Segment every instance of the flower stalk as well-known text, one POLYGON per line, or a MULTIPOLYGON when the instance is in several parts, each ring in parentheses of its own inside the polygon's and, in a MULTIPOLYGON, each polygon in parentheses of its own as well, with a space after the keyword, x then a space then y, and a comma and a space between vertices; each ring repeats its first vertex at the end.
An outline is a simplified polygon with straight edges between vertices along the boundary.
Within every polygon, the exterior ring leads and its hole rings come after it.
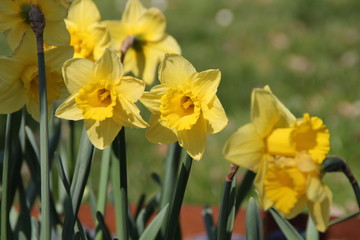
POLYGON ((38 7, 31 4, 29 12, 29 19, 30 25, 32 29, 36 36, 37 44, 38 66, 39 89, 40 105, 40 151, 41 173, 41 208, 42 212, 41 217, 41 222, 43 223, 41 229, 41 240, 50 239, 50 208, 49 204, 50 200, 49 162, 48 149, 48 140, 49 136, 48 129, 48 117, 46 83, 46 75, 45 68, 43 32, 45 27, 45 19, 44 15, 38 7))

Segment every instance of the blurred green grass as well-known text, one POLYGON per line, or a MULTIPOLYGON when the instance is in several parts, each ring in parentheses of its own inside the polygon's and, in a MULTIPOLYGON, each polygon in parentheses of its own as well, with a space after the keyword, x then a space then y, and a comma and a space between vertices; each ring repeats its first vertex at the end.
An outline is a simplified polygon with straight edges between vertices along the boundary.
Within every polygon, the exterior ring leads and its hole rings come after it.
MULTIPOLYGON (((261 87, 268 84, 281 101, 298 117, 307 112, 324 120, 331 132, 331 154, 340 156, 347 160, 356 177, 360 180, 360 92, 360 17, 359 13, 360 1, 356 0, 297 0, 293 1, 281 0, 229 0, 225 1, 211 0, 155 0, 142 2, 148 7, 153 5, 165 7, 164 12, 167 18, 167 32, 174 36, 182 47, 183 55, 200 71, 212 68, 219 68, 222 73, 222 81, 218 91, 218 95, 229 117, 229 125, 217 135, 208 135, 206 152, 202 160, 194 163, 185 197, 185 202, 197 204, 219 204, 222 185, 229 166, 228 162, 222 157, 222 148, 226 140, 238 127, 249 121, 250 101, 251 90, 255 87, 261 87)), ((152 172, 162 173, 167 146, 159 146, 149 143, 144 137, 144 130, 128 129, 127 134, 129 177, 129 194, 131 202, 136 202, 142 190, 151 196, 159 187, 149 178, 152 172)), ((334 193, 334 203, 344 210, 354 210, 355 201, 350 186, 341 174, 329 174, 324 178, 334 193)), ((125 2, 121 0, 96 0, 103 19, 119 19, 125 2)), ((100 160, 95 160, 91 178, 92 186, 96 188, 98 182, 97 177, 100 160)), ((4 47, 5 43, 1 37, 2 54, 10 54, 4 47)), ((143 116, 149 116, 143 107, 143 116)))

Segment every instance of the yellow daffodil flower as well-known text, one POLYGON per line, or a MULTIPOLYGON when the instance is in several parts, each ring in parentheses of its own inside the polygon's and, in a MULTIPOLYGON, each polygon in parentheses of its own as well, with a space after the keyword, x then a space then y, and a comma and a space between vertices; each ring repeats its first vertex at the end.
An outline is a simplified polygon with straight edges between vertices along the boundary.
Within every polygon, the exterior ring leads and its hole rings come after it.
POLYGON ((59 107, 56 112, 56 117, 72 120, 80 120, 84 119, 84 124, 89 138, 95 147, 102 149, 110 145, 123 126, 128 127, 144 128, 149 125, 144 121, 140 115, 140 111, 134 103, 142 96, 145 86, 144 82, 135 78, 123 76, 123 68, 119 59, 112 50, 107 49, 101 57, 95 63, 87 59, 71 59, 64 63, 63 74, 66 86, 71 95, 59 107))
MULTIPOLYGON (((28 32, 24 37, 20 44, 11 57, 0 57, 0 82, 1 86, 0 91, 0 113, 11 113, 16 111, 26 105, 27 110, 35 120, 39 121, 39 92, 37 52, 35 39, 28 32)), ((62 64, 73 55, 73 49, 69 46, 61 46, 45 52, 47 99, 48 104, 50 109, 54 100, 59 98, 66 93, 65 85, 61 73, 62 64)))
POLYGON ((0 32, 5 32, 7 41, 13 51, 18 46, 24 33, 29 32, 29 35, 35 38, 35 34, 33 33, 29 23, 29 14, 30 6, 34 5, 38 7, 45 17, 44 40, 48 45, 53 45, 57 46, 62 45, 69 45, 70 37, 65 26, 64 19, 67 15, 68 5, 65 1, 53 0, 1 0, 0 9, 0 32))
POLYGON ((159 71, 159 79, 161 84, 152 88, 150 92, 145 92, 140 101, 151 111, 150 126, 145 133, 149 141, 160 144, 168 144, 177 141, 188 153, 194 160, 200 160, 204 152, 207 133, 213 134, 218 132, 224 128, 228 121, 224 110, 216 94, 218 86, 220 82, 221 74, 219 70, 209 70, 198 73, 192 65, 184 57, 173 54, 167 55, 161 64, 159 71))
POLYGON ((304 208, 307 205, 310 215, 319 231, 323 232, 326 230, 330 217, 330 208, 332 200, 332 194, 329 188, 321 181, 321 172, 319 164, 312 160, 311 156, 304 153, 302 153, 293 158, 281 157, 270 163, 268 165, 264 180, 264 195, 265 201, 270 201, 272 206, 274 206, 287 218, 292 218, 299 214, 304 208))
POLYGON ((74 47, 74 58, 86 58, 90 60, 96 60, 100 58, 104 52, 106 48, 110 46, 110 36, 105 25, 101 24, 100 21, 101 19, 100 14, 95 4, 92 0, 75 0, 70 6, 67 18, 65 20, 67 28, 71 36, 71 40, 70 45, 74 47))
POLYGON ((300 119, 296 119, 272 93, 268 86, 262 89, 254 89, 252 96, 252 122, 243 126, 232 135, 225 145, 224 150, 225 158, 235 164, 249 169, 257 173, 255 180, 255 185, 258 191, 263 208, 267 209, 273 206, 277 207, 284 216, 290 218, 296 215, 307 205, 317 227, 321 231, 325 231, 329 215, 329 208, 331 201, 331 192, 321 181, 320 165, 325 158, 330 149, 329 132, 321 119, 305 114, 300 119))
POLYGON ((181 52, 179 45, 173 37, 165 33, 166 25, 166 20, 163 14, 159 9, 155 8, 145 9, 139 0, 129 0, 127 3, 121 19, 121 21, 105 21, 104 23, 107 25, 111 35, 112 41, 112 46, 116 51, 120 50, 124 40, 129 37, 134 37, 132 47, 126 52, 124 63, 124 68, 125 72, 131 72, 145 81, 149 85, 153 84, 157 65, 161 62, 165 55, 165 53, 171 53, 180 54, 181 52))

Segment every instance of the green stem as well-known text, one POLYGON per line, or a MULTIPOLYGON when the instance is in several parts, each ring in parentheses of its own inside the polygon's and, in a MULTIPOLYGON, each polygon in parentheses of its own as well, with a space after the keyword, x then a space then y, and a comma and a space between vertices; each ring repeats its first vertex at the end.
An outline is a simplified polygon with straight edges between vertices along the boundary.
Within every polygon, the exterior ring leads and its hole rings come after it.
MULTIPOLYGON (((170 145, 169 144, 169 149, 167 157, 165 164, 164 179, 162 185, 161 192, 161 196, 159 209, 162 209, 173 199, 174 191, 176 185, 176 181, 180 164, 179 165, 181 155, 181 151, 182 149, 179 144, 176 142, 170 145)), ((162 225, 161 232, 162 236, 165 236, 166 230, 166 224, 162 225)), ((169 216, 169 211, 168 210, 165 217, 165 221, 166 223, 169 216)))
POLYGON ((127 217, 128 212, 128 208, 127 185, 127 169, 126 150, 125 133, 125 129, 123 126, 117 137, 113 145, 113 148, 118 160, 117 167, 118 173, 120 173, 120 188, 118 189, 114 188, 114 191, 119 191, 120 199, 120 203, 121 209, 119 215, 120 221, 120 225, 118 225, 120 228, 119 232, 120 234, 118 237, 125 240, 129 239, 129 228, 128 215, 127 217))
POLYGON ((167 232, 166 236, 168 236, 164 239, 175 239, 175 237, 176 229, 178 225, 176 224, 178 221, 182 203, 184 198, 186 188, 192 164, 192 159, 188 154, 185 158, 181 168, 177 184, 176 183, 176 188, 171 205, 171 210, 169 214, 169 218, 167 226, 167 232))
MULTIPOLYGON (((110 149, 109 147, 104 150, 102 155, 101 170, 100 176, 99 189, 97 207, 97 211, 102 213, 104 216, 105 212, 106 200, 107 193, 108 179, 109 173, 110 161, 111 147, 110 149)), ((102 238, 102 233, 100 230, 96 235, 96 240, 101 240, 102 238)))
POLYGON ((11 143, 10 145, 11 139, 11 127, 12 115, 8 113, 7 118, 6 128, 5 139, 4 153, 3 160, 3 172, 2 181, 1 202, 1 239, 8 239, 7 237, 8 219, 8 199, 9 171, 9 161, 11 150, 11 143))

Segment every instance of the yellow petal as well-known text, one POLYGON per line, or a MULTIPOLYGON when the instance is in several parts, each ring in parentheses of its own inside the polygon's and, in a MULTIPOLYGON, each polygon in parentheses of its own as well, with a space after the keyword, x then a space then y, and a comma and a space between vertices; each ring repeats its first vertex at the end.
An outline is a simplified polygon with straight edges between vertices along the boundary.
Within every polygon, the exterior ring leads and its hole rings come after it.
POLYGON ((73 94, 64 101, 57 109, 55 113, 55 114, 57 117, 69 120, 79 120, 83 119, 82 111, 81 109, 77 107, 77 105, 75 101, 75 98, 77 94, 73 94))
POLYGON ((96 22, 100 21, 100 14, 95 4, 92 0, 76 0, 74 1, 73 1, 69 9, 67 18, 76 23, 81 29, 85 30, 89 26, 96 22))
POLYGON ((221 76, 221 72, 218 70, 207 70, 202 72, 194 74, 193 83, 194 88, 193 86, 194 95, 199 96, 199 98, 207 104, 216 96, 217 89, 220 83, 221 76))
POLYGON ((144 93, 140 99, 140 102, 151 112, 156 114, 160 112, 160 107, 161 97, 167 92, 168 88, 166 85, 160 84, 161 85, 156 85, 156 86, 152 88, 150 92, 144 92, 144 93))
POLYGON ((173 54, 169 54, 167 55, 166 55, 159 69, 159 79, 162 84, 167 84, 175 86, 182 85, 188 81, 196 71, 195 69, 190 62, 181 56, 179 55, 173 54))
POLYGON ((129 32, 132 30, 129 28, 129 24, 118 20, 109 20, 105 21, 102 21, 101 24, 105 25, 111 37, 112 45, 111 47, 117 51, 119 51, 121 47, 122 43, 125 38, 129 36, 129 32))
POLYGON ((125 98, 131 102, 135 102, 139 100, 142 95, 143 95, 145 87, 145 83, 141 80, 129 76, 125 76, 121 78, 120 84, 117 89, 119 95, 120 95, 125 98))
POLYGON ((93 79, 93 72, 94 64, 92 61, 85 59, 70 59, 64 63, 63 70, 63 75, 66 86, 68 90, 71 94, 78 91, 80 89, 93 79))
POLYGON ((18 47, 25 32, 30 35, 34 40, 35 42, 35 36, 34 34, 28 26, 23 23, 20 23, 10 29, 5 33, 6 39, 9 45, 12 50, 16 49, 18 47))
POLYGON ((308 202, 306 196, 304 196, 300 198, 295 205, 288 214, 284 214, 285 218, 290 219, 294 218, 295 217, 302 212, 308 202))
POLYGON ((37 65, 37 56, 36 39, 34 34, 30 32, 27 32, 27 33, 23 35, 21 39, 19 44, 14 51, 13 56, 13 57, 18 59, 27 64, 28 65, 37 65))
POLYGON ((110 47, 111 42, 110 35, 106 28, 106 26, 98 23, 94 24, 93 24, 89 29, 94 39, 95 45, 93 55, 95 60, 99 59, 104 53, 106 48, 110 47))
MULTIPOLYGON (((22 108, 25 104, 25 94, 23 86, 21 82, 22 81, 14 81, 9 84, 5 84, 1 81, 0 96, 0 113, 3 114, 11 113, 16 111, 22 108)), ((0 66, 2 66, 1 62, 0 61, 0 66)))
POLYGON ((65 61, 73 57, 73 48, 69 46, 60 46, 49 50, 45 52, 45 56, 46 64, 54 71, 60 71, 65 61))
POLYGON ((254 184, 256 188, 257 192, 259 196, 259 200, 260 204, 264 210, 268 210, 269 208, 273 206, 273 202, 267 198, 266 197, 264 187, 264 181, 267 170, 268 161, 269 162, 273 160, 273 157, 267 154, 265 154, 260 161, 260 163, 258 166, 255 179, 254 180, 254 184))
POLYGON ((150 48, 144 46, 143 51, 143 53, 137 52, 137 55, 141 56, 136 58, 138 59, 136 60, 142 59, 142 53, 144 56, 144 62, 138 61, 138 64, 140 73, 142 73, 139 77, 143 79, 146 83, 147 85, 151 85, 154 81, 156 73, 158 63, 159 63, 161 57, 160 56, 165 54, 159 54, 159 53, 150 48), (143 66, 143 68, 140 67, 143 66))
POLYGON ((122 20, 128 22, 137 22, 138 19, 142 14, 145 10, 145 9, 139 0, 129 0, 126 5, 122 16, 122 20))
POLYGON ((109 118, 102 121, 93 120, 89 119, 84 120, 84 125, 86 129, 87 133, 88 136, 91 142, 95 147, 99 149, 103 149, 110 145, 113 141, 121 129, 120 125, 116 124, 112 118, 109 118))
POLYGON ((273 129, 275 127, 289 127, 291 122, 295 120, 295 118, 272 93, 268 87, 261 89, 255 89, 252 94, 252 105, 251 110, 252 120, 254 123, 259 134, 263 137, 267 136, 273 129))
POLYGON ((162 124, 163 122, 160 118, 160 114, 154 114, 150 116, 149 123, 150 126, 146 129, 146 138, 151 142, 158 144, 169 144, 174 142, 177 141, 177 136, 174 131, 166 127, 162 124))
POLYGON ((257 172, 259 166, 261 162, 263 156, 265 152, 265 146, 261 138, 258 134, 254 125, 255 124, 250 123, 243 126, 239 129, 229 138, 224 147, 224 154, 226 159, 237 165, 251 170, 257 172))
POLYGON ((199 160, 201 159, 205 149, 206 139, 206 124, 204 119, 200 116, 196 124, 194 124, 192 128, 190 130, 186 130, 178 131, 177 133, 178 137, 179 145, 183 147, 191 157, 195 160, 199 160))
POLYGON ((165 53, 174 54, 181 54, 181 49, 177 41, 171 35, 165 34, 162 39, 156 42, 151 42, 147 43, 147 46, 160 52, 164 53, 164 55, 160 60, 162 61, 165 54, 165 53))
POLYGON ((100 79, 105 79, 113 83, 114 84, 118 84, 123 71, 122 66, 119 59, 113 50, 107 49, 106 49, 104 53, 101 57, 95 64, 94 75, 97 79, 102 80, 100 79))
POLYGON ((141 34, 140 38, 146 41, 156 41, 160 40, 163 36, 165 31, 166 25, 165 17, 159 9, 155 8, 151 8, 147 10, 146 10, 137 21, 137 29, 138 33, 142 33, 141 34))
POLYGON ((58 20, 62 20, 66 17, 67 13, 67 7, 66 7, 61 3, 57 0, 37 0, 41 3, 38 4, 41 6, 41 10, 42 10, 45 16, 47 21, 46 24, 47 25, 49 20, 51 21, 58 20))
POLYGON ((2 0, 2 3, 0 5, 0 12, 4 14, 13 14, 17 13, 18 9, 15 3, 13 2, 15 1, 9 0, 2 0))
POLYGON ((325 232, 326 229, 328 225, 330 217, 330 209, 332 201, 332 194, 328 187, 325 187, 326 197, 320 202, 309 202, 308 205, 310 215, 314 222, 317 229, 321 232, 325 232))
POLYGON ((1 85, 10 84, 12 84, 20 78, 22 72, 24 67, 22 62, 15 58, 9 57, 0 57, 0 81, 1 85))
MULTIPOLYGON (((4 13, 1 8, 0 11, 0 32, 5 32, 5 31, 10 29, 19 24, 21 24, 21 18, 20 18, 16 15, 12 15, 4 14, 4 13)), ((3 3, 0 4, 2 6, 3 3)))
POLYGON ((307 192, 307 197, 308 197, 310 201, 317 202, 321 202, 326 196, 326 185, 320 180, 318 176, 310 176, 309 179, 308 187, 307 192))
POLYGON ((140 115, 140 111, 134 103, 130 102, 127 99, 121 98, 120 99, 116 104, 114 108, 113 115, 114 113, 113 118, 116 123, 123 126, 127 127, 138 128, 144 128, 148 126, 148 124, 144 121, 140 115))
POLYGON ((53 45, 57 46, 62 45, 68 45, 70 42, 70 35, 66 28, 65 22, 62 20, 60 21, 47 21, 44 31, 44 39, 49 45, 53 45))
POLYGON ((213 101, 209 103, 207 107, 205 108, 204 106, 202 107, 203 115, 206 120, 207 126, 207 132, 211 134, 212 134, 216 133, 220 131, 227 125, 228 121, 225 111, 219 100, 217 96, 215 96, 213 101))

